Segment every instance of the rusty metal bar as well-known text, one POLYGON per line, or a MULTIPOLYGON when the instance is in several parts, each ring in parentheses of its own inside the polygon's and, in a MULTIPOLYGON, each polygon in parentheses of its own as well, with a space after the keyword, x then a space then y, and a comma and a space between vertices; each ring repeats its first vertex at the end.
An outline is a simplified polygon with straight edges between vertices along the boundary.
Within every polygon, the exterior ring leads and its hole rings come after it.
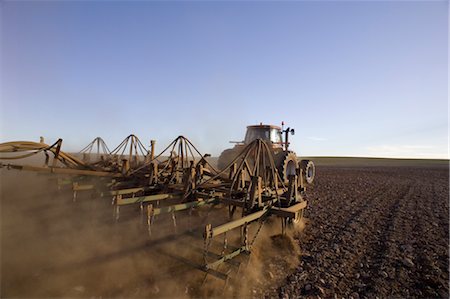
POLYGON ((52 167, 43 167, 26 165, 4 164, 0 163, 0 168, 3 167, 19 170, 32 171, 44 172, 61 174, 78 175, 100 176, 101 177, 121 177, 122 175, 118 173, 108 172, 104 171, 88 170, 72 169, 68 168, 52 167))
POLYGON ((235 228, 242 226, 247 223, 249 223, 260 218, 270 210, 266 207, 260 211, 256 212, 230 222, 221 225, 211 229, 208 233, 207 231, 206 234, 205 238, 212 238, 219 235, 229 231, 235 228))
POLYGON ((209 198, 211 199, 190 202, 179 204, 169 206, 160 208, 154 208, 153 211, 153 215, 165 214, 167 213, 176 212, 189 209, 189 208, 202 206, 208 204, 215 204, 220 202, 218 198, 209 198))
POLYGON ((114 196, 118 195, 122 195, 139 192, 140 191, 144 191, 153 189, 154 188, 146 187, 137 187, 135 188, 122 189, 116 190, 112 190, 111 189, 110 194, 114 196))
POLYGON ((81 185, 74 181, 72 187, 73 191, 84 191, 91 190, 95 189, 95 186, 92 184, 83 184, 81 185))
POLYGON ((116 198, 116 205, 120 206, 122 205, 137 204, 135 203, 148 202, 162 200, 176 198, 180 198, 181 195, 182 197, 182 193, 172 193, 170 194, 159 194, 143 196, 136 197, 124 198, 120 195, 119 194, 116 198))
POLYGON ((271 209, 271 213, 278 216, 286 218, 291 218, 295 219, 297 215, 298 211, 299 212, 307 206, 307 200, 300 202, 290 207, 285 208, 273 207, 271 209))

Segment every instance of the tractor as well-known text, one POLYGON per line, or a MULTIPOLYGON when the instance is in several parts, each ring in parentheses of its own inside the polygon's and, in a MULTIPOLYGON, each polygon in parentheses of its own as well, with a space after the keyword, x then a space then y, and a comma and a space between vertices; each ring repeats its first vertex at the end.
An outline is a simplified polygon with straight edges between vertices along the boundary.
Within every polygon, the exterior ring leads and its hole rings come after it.
POLYGON ((289 149, 289 142, 288 140, 289 134, 295 135, 295 130, 289 127, 284 130, 284 123, 282 123, 282 127, 271 125, 265 125, 261 123, 258 125, 253 125, 247 126, 247 130, 244 141, 229 141, 235 144, 233 148, 224 150, 219 157, 217 164, 219 169, 221 170, 227 167, 233 160, 248 144, 257 139, 263 139, 271 148, 275 164, 280 175, 283 181, 287 184, 289 176, 297 173, 297 169, 302 169, 303 179, 308 184, 313 184, 315 173, 315 166, 313 162, 309 160, 302 160, 298 161, 296 153, 290 150, 289 149))

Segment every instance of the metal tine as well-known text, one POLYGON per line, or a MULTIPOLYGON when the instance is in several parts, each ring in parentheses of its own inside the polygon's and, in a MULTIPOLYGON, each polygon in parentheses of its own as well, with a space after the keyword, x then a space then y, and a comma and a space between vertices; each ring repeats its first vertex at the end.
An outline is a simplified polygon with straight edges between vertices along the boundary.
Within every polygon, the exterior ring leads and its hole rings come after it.
POLYGON ((149 237, 153 236, 152 235, 152 231, 151 227, 153 223, 153 206, 154 205, 150 204, 148 205, 147 206, 147 224, 149 237))
POLYGON ((223 246, 221 254, 222 258, 224 256, 227 248, 228 242, 227 238, 227 234, 225 231, 224 235, 223 246))
POLYGON ((115 220, 117 223, 120 217, 120 206, 118 205, 116 205, 114 209, 115 211, 115 220))
POLYGON ((141 226, 143 225, 144 221, 144 205, 142 201, 140 203, 140 222, 139 222, 141 226))
POLYGON ((175 213, 176 212, 172 211, 172 219, 174 227, 174 230, 176 234, 178 232, 177 227, 177 225, 175 213))
POLYGON ((191 207, 188 211, 188 226, 189 232, 192 232, 193 231, 192 222, 192 217, 193 207, 191 207))

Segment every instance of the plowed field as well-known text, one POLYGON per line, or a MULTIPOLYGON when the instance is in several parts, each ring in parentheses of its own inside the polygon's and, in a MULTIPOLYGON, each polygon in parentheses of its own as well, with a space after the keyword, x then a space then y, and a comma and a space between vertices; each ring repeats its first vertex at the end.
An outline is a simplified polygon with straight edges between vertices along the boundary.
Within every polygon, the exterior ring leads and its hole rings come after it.
MULTIPOLYGON (((318 165, 314 185, 307 190, 308 207, 305 213, 305 228, 294 236, 295 250, 284 250, 290 243, 268 244, 270 232, 266 231, 261 243, 252 256, 261 257, 266 261, 253 268, 253 280, 243 281, 239 276, 249 272, 241 271, 230 285, 230 292, 214 279, 208 279, 206 291, 198 283, 204 273, 195 268, 198 264, 190 263, 198 254, 201 258, 202 243, 195 243, 189 234, 184 233, 189 219, 179 219, 178 232, 174 232, 172 227, 160 232, 160 236, 150 240, 139 216, 139 209, 123 210, 118 224, 113 221, 110 200, 93 198, 87 194, 81 195, 74 204, 69 190, 58 191, 50 176, 4 170, 0 170, 1 228, 1 297, 115 297, 140 298, 218 296, 228 297, 333 298, 384 298, 389 297, 448 298, 449 261, 449 172, 446 166, 350 167, 318 165), (246 287, 237 290, 232 283, 246 287)), ((197 218, 206 217, 208 211, 199 211, 197 218)))
POLYGON ((305 215, 309 220, 299 240, 302 254, 299 267, 278 289, 279 297, 293 297, 304 296, 369 298, 404 297, 435 298, 448 298, 449 260, 449 185, 448 167, 373 167, 369 168, 321 167, 318 171, 314 187, 308 190, 309 207, 305 215))

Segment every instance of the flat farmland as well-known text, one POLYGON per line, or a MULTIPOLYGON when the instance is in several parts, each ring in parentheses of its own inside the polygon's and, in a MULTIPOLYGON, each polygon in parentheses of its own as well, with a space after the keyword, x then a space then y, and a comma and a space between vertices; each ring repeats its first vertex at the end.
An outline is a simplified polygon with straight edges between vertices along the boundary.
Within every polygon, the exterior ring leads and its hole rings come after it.
MULTIPOLYGON (((121 297, 134 298, 213 297, 346 298, 406 297, 421 298, 448 298, 449 260, 449 182, 448 161, 363 160, 343 158, 317 158, 316 180, 306 193, 308 206, 304 216, 305 228, 293 234, 295 249, 282 248, 293 245, 275 238, 277 222, 265 231, 253 256, 264 259, 257 266, 251 265, 253 279, 241 280, 248 272, 241 270, 225 290, 218 280, 210 277, 205 286, 199 285, 204 273, 196 268, 195 260, 201 261, 202 241, 194 238, 186 231, 191 218, 178 218, 178 233, 171 226, 149 239, 138 209, 122 210, 120 222, 113 222, 110 198, 94 198, 87 194, 81 195, 74 203, 69 190, 57 190, 52 176, 2 169, 0 173, 1 227, 1 297, 27 298, 32 297, 121 297), (233 284, 246 285, 237 291, 233 284), (279 243, 271 246, 271 240, 279 243)), ((206 209, 193 216, 202 219, 210 215, 206 209)))
MULTIPOLYGON (((305 228, 298 240, 301 248, 301 256, 298 268, 276 290, 281 298, 304 296, 314 298, 321 297, 371 298, 402 297, 431 298, 448 298, 449 260, 449 174, 447 161, 432 161, 427 165, 426 161, 400 160, 401 167, 396 160, 393 167, 390 160, 367 160, 361 161, 328 158, 318 161, 316 179, 313 187, 308 190, 307 195, 309 205, 305 214, 307 221, 305 228), (361 166, 360 162, 376 164, 381 166, 361 166)), ((273 289, 270 295, 276 295, 273 289)))

